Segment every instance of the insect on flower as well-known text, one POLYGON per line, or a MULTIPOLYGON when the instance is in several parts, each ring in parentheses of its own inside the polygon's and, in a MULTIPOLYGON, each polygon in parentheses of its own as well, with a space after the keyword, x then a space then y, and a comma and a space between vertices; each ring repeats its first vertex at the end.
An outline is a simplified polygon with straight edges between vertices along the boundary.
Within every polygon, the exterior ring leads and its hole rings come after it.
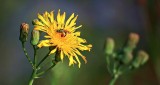
POLYGON ((58 33, 61 33, 61 37, 65 37, 66 35, 70 33, 69 31, 61 29, 57 30, 58 33))

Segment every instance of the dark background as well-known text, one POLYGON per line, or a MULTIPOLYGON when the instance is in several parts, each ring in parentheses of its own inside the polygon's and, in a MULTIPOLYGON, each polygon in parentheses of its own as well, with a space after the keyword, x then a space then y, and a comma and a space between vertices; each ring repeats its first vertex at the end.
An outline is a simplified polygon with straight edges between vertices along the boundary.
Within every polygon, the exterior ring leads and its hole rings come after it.
MULTIPOLYGON (((27 61, 21 47, 21 44, 19 40, 19 27, 22 22, 26 22, 30 24, 30 28, 32 29, 31 21, 37 17, 37 13, 42 13, 46 11, 50 11, 54 10, 56 14, 59 8, 62 12, 66 12, 68 17, 73 13, 78 14, 79 16, 77 22, 78 25, 82 24, 84 26, 80 29, 82 37, 86 39, 90 43, 93 45, 91 52, 83 52, 83 54, 87 56, 88 63, 84 64, 82 60, 81 62, 83 63, 80 69, 76 65, 69 67, 67 58, 65 58, 65 62, 57 64, 54 69, 48 73, 42 78, 35 81, 33 85, 108 85, 109 81, 111 77, 108 72, 106 67, 106 63, 103 48, 105 39, 108 37, 112 37, 115 39, 117 48, 121 47, 131 31, 139 34, 141 38, 137 49, 144 49, 150 56, 149 62, 148 62, 142 67, 131 72, 126 73, 117 80, 116 85, 160 85, 160 23, 160 0, 1 0, 0 5, 0 67, 0 85, 27 85, 32 69, 30 65, 27 61)), ((33 50, 28 42, 26 47, 30 55, 33 55, 33 50)), ((47 52, 41 52, 41 54, 45 54, 47 52)))

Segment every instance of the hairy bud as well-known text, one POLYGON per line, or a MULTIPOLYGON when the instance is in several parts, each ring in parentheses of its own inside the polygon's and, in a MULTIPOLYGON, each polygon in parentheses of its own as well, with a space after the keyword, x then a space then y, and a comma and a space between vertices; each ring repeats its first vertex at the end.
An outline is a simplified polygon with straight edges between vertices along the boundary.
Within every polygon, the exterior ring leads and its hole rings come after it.
POLYGON ((149 55, 144 51, 142 50, 138 52, 137 56, 133 62, 133 64, 132 62, 133 67, 137 68, 142 65, 146 63, 148 61, 149 57, 149 55))
POLYGON ((109 55, 113 53, 115 44, 113 39, 111 38, 107 38, 105 44, 105 53, 109 55))
POLYGON ((33 45, 37 45, 39 41, 39 37, 40 37, 39 31, 35 30, 32 31, 31 40, 31 44, 33 45))
POLYGON ((133 47, 134 49, 139 41, 139 35, 135 33, 130 33, 129 38, 127 43, 127 47, 128 46, 133 49, 133 47))
POLYGON ((22 23, 20 26, 20 33, 19 40, 24 43, 25 42, 27 41, 29 29, 29 25, 26 23, 22 23))

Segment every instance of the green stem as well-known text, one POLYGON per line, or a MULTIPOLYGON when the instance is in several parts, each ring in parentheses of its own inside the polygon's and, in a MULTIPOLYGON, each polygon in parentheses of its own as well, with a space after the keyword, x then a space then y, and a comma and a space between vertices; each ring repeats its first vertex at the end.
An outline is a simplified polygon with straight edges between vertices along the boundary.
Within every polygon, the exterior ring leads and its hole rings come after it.
POLYGON ((37 70, 33 69, 33 71, 31 77, 29 81, 29 85, 33 85, 34 80, 37 75, 36 76, 37 70))
POLYGON ((22 43, 22 47, 26 57, 31 65, 33 66, 31 67, 34 67, 33 63, 28 55, 28 54, 25 47, 24 43, 22 43))
POLYGON ((46 56, 38 63, 37 67, 38 69, 40 65, 41 65, 44 60, 46 60, 46 59, 49 55, 50 52, 48 52, 46 56))
POLYGON ((110 82, 109 85, 114 85, 119 76, 120 75, 115 75, 110 82))
POLYGON ((53 65, 46 70, 37 74, 38 77, 46 73, 53 68, 56 64, 56 62, 54 62, 53 65))
POLYGON ((36 49, 37 50, 35 46, 33 44, 34 54, 33 66, 34 65, 33 71, 31 77, 29 81, 29 85, 33 85, 34 80, 37 76, 37 71, 38 71, 36 67, 36 64, 37 60, 36 59, 37 53, 36 49))
POLYGON ((36 46, 33 45, 34 53, 34 60, 33 64, 34 62, 34 67, 36 67, 37 59, 36 60, 37 53, 36 49, 37 51, 36 46))
POLYGON ((107 67, 109 73, 112 74, 113 74, 111 70, 111 62, 110 64, 111 59, 109 58, 112 56, 106 55, 107 67))

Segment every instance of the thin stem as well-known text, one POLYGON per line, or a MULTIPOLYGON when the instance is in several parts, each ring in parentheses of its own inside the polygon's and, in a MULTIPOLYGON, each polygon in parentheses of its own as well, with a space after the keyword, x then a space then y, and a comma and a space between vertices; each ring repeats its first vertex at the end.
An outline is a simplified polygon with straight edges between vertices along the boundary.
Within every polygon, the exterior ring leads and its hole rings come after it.
POLYGON ((34 53, 34 60, 33 64, 34 62, 34 67, 36 67, 37 59, 36 60, 37 52, 36 46, 33 45, 34 53))
POLYGON ((34 80, 37 75, 36 76, 37 71, 38 70, 34 69, 33 70, 31 77, 29 81, 29 85, 33 85, 34 80))
POLYGON ((46 56, 38 63, 37 67, 38 69, 40 65, 41 65, 44 60, 46 60, 46 59, 49 55, 50 52, 48 52, 46 56))
POLYGON ((41 72, 37 74, 38 77, 46 73, 54 67, 57 63, 55 62, 54 61, 53 65, 46 70, 41 72))
POLYGON ((113 74, 111 70, 111 61, 110 63, 111 60, 109 55, 106 55, 107 67, 109 73, 112 74, 113 74))
POLYGON ((40 66, 40 69, 42 69, 46 66, 51 63, 51 61, 47 61, 45 62, 44 63, 44 64, 40 66))
POLYGON ((114 85, 119 76, 120 75, 115 75, 110 82, 109 85, 114 85))
POLYGON ((37 50, 35 46, 33 44, 34 54, 33 66, 34 65, 33 71, 31 77, 29 81, 29 85, 33 85, 34 80, 37 76, 37 72, 36 63, 37 62, 36 58, 37 54, 37 50))
POLYGON ((34 67, 33 63, 28 55, 28 54, 25 47, 24 43, 22 43, 22 47, 26 57, 31 65, 33 66, 31 67, 34 67))

